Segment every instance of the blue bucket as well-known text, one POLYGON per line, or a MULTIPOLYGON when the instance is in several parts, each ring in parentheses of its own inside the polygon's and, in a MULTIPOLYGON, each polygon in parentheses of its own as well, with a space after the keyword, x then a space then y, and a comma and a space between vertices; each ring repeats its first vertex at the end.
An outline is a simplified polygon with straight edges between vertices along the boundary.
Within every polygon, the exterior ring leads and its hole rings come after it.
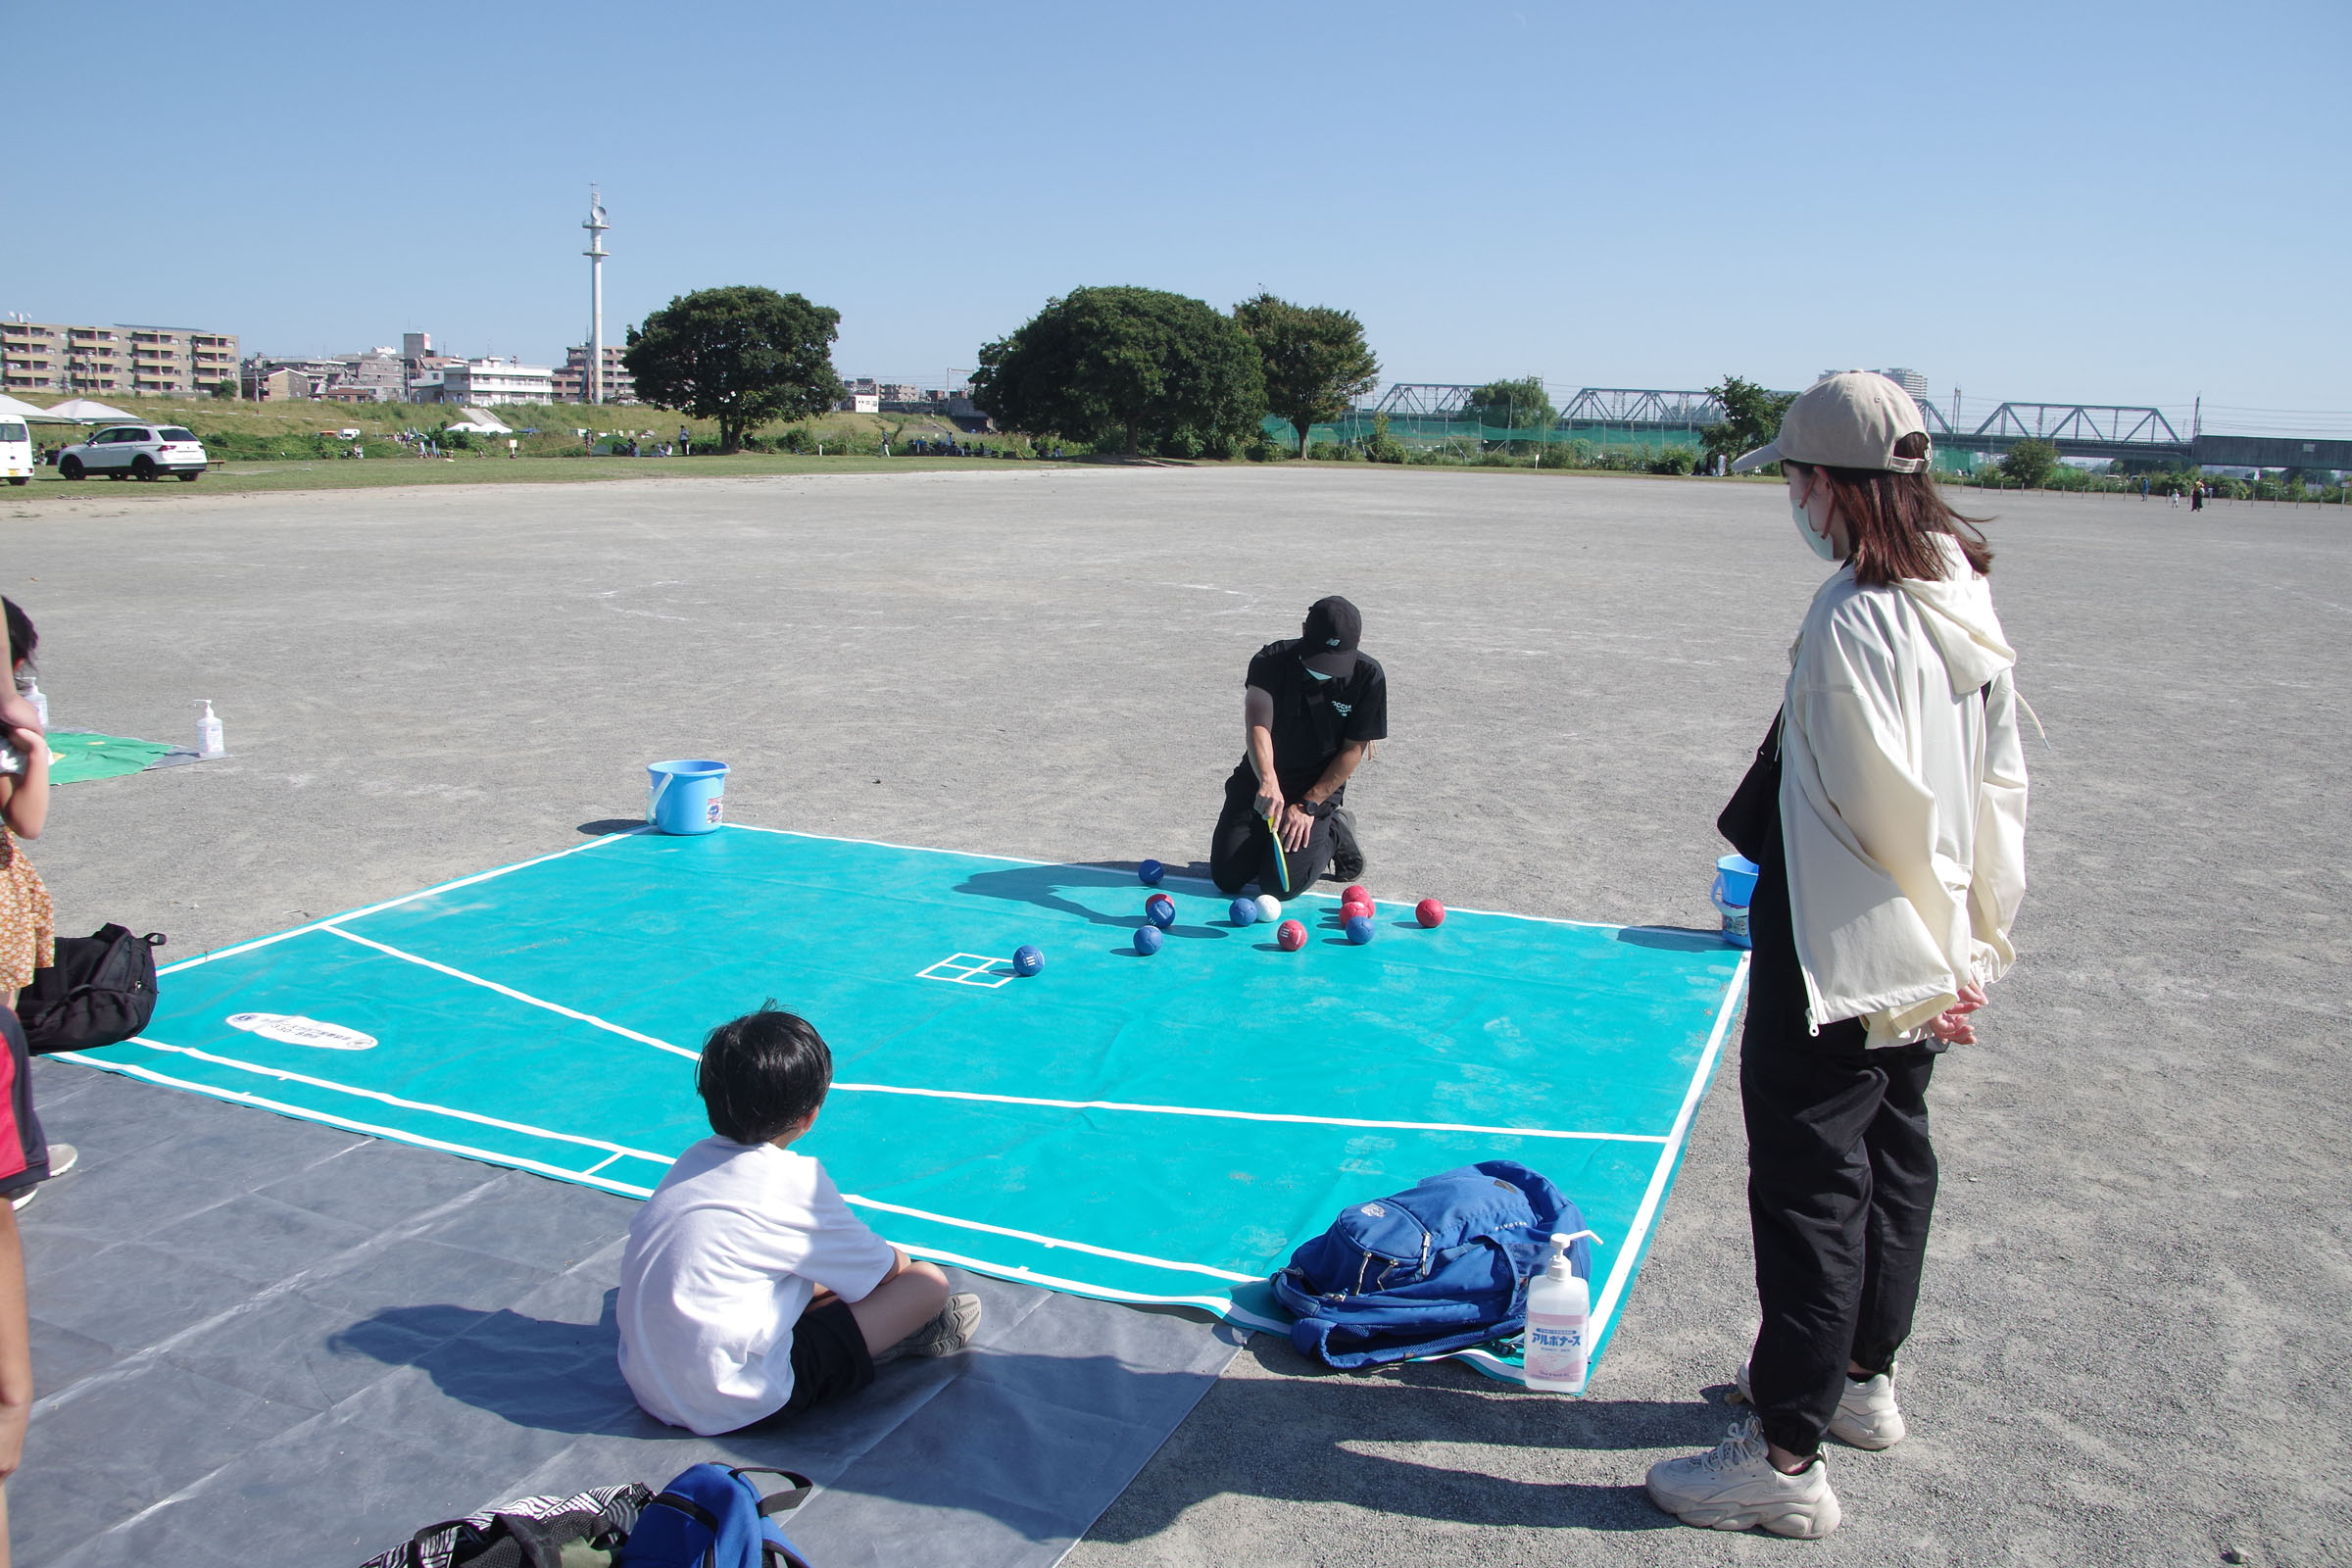
POLYGON ((646 820, 662 834, 683 835, 709 833, 722 822, 724 782, 730 768, 724 762, 707 760, 684 760, 649 763, 649 791, 646 820))
POLYGON ((1713 896, 1722 903, 1742 907, 1750 905, 1760 866, 1737 854, 1719 857, 1713 896))
POLYGON ((1757 864, 1737 854, 1721 856, 1710 895, 1722 917, 1722 932, 1725 941, 1737 947, 1749 948, 1752 944, 1748 921, 1749 909, 1760 868, 1757 864))

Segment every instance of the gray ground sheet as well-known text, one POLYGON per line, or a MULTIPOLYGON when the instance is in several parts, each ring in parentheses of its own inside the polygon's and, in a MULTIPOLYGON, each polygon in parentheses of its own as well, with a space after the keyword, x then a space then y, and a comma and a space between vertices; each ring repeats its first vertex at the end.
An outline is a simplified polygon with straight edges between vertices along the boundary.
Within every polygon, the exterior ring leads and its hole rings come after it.
MULTIPOLYGON (((0 500, 0 584, 34 614, 56 721, 124 734, 189 736, 198 697, 217 701, 232 758, 61 790, 33 855, 72 932, 116 918, 193 953, 574 843, 580 825, 641 811, 647 760, 724 758, 730 817, 755 824, 1060 861, 1196 860, 1237 757, 1244 663, 1326 591, 1354 598, 1392 684, 1392 733, 1351 787, 1376 895, 1625 923, 1708 926, 1717 813, 1773 715, 1802 611, 1821 578, 1776 484, 1344 466, 1019 471, 238 496, 123 485, 0 500)), ((2352 526, 2338 510, 1963 492, 1963 506, 1994 514, 1995 597, 2049 741, 2028 740, 2034 787, 2020 961, 1930 1093, 1943 1173, 1918 1328, 1901 1363, 1911 1439, 1886 1454, 1830 1453, 1845 1525, 1812 1545, 1689 1530, 1655 1513, 1640 1491, 1645 1466, 1715 1439, 1756 1317, 1735 1051, 1694 1121, 1688 1159, 1590 1398, 1511 1394, 1455 1365, 1365 1378, 1316 1374, 1277 1337, 1257 1335, 1068 1559, 1079 1568, 1648 1564, 2200 1564, 2231 1549, 2265 1568, 2352 1561, 2352 1074, 2344 845, 2352 839, 2352 526)), ((19 1495, 140 1452, 136 1411, 76 1427, 36 1423, 19 1495)), ((359 1493, 427 1473, 443 1418, 422 1413, 311 1462, 359 1493)), ((61 1183, 112 1181, 122 1216, 176 1206, 180 1164, 131 1152, 61 1183)), ((442 1297, 398 1280, 320 1332, 442 1297)), ((109 1292, 126 1312, 175 1288, 160 1263, 109 1292)), ((587 1325, 599 1308, 588 1292, 526 1316, 587 1325)), ((64 1341, 35 1369, 51 1388, 73 1373, 64 1341)), ((923 1543, 928 1562, 966 1561, 954 1534, 923 1543)))
POLYGON ((825 1568, 870 1568, 912 1561, 1038 1568, 1057 1560, 1211 1385, 1241 1337, 1191 1312, 1136 1310, 956 1273, 956 1287, 982 1295, 985 1314, 974 1348, 955 1357, 888 1363, 870 1391, 771 1433, 705 1440, 663 1426, 636 1408, 614 1363, 613 1286, 633 1200, 60 1063, 35 1064, 44 1124, 84 1157, 23 1211, 40 1394, 28 1446, 41 1457, 9 1487, 16 1561, 30 1568, 172 1563, 188 1568, 324 1568, 360 1562, 425 1524, 509 1497, 637 1479, 654 1487, 704 1459, 800 1470, 822 1489, 789 1520, 795 1543, 825 1568))

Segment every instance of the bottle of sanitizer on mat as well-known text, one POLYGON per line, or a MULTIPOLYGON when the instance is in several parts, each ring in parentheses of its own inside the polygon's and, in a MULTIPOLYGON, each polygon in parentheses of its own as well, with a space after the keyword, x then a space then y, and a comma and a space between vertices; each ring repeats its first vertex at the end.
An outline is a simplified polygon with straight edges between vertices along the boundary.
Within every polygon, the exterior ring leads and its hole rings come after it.
POLYGON ((1552 1252, 1544 1273, 1530 1286, 1522 1361, 1527 1388, 1551 1392, 1581 1392, 1588 1373, 1590 1302, 1588 1281, 1572 1272, 1568 1250, 1573 1241, 1591 1232, 1555 1234, 1549 1239, 1552 1252))
POLYGON ((34 710, 38 723, 44 731, 49 727, 49 711, 47 698, 38 688, 35 677, 28 671, 20 671, 15 676, 15 684, 18 691, 34 710))
POLYGON ((200 758, 218 758, 224 755, 223 728, 221 722, 214 713, 210 700, 200 700, 204 710, 198 721, 198 754, 200 758))

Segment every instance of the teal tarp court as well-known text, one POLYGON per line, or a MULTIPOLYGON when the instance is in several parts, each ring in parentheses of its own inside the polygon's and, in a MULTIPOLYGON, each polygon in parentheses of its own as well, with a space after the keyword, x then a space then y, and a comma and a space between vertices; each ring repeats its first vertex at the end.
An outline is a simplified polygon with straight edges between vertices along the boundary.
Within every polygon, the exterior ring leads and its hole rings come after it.
POLYGON ((1513 1158, 1545 1172, 1574 1198, 1605 1244, 1595 1256, 1594 1342, 1603 1351, 1668 1192, 1745 979, 1745 955, 1705 933, 1566 922, 1462 909, 1426 931, 1407 905, 1381 904, 1369 945, 1347 942, 1332 898, 1300 898, 1287 907, 1313 932, 1304 951, 1281 953, 1268 925, 1236 926, 1212 887, 1169 877, 1177 918, 1159 955, 1133 951, 1147 890, 1129 873, 729 826, 704 836, 616 835, 172 965, 143 1038, 70 1060, 631 1195, 650 1193, 676 1152, 710 1132, 692 1086, 697 1046, 710 1027, 770 1000, 809 1018, 832 1046, 838 1081, 806 1143, 878 1231, 912 1252, 1011 1279, 1111 1299, 1193 1304, 1260 1327, 1287 1324, 1263 1281, 1343 1207, 1477 1159, 1513 1158), (1023 943, 1045 952, 1043 973, 1016 979, 1008 957, 1023 943))

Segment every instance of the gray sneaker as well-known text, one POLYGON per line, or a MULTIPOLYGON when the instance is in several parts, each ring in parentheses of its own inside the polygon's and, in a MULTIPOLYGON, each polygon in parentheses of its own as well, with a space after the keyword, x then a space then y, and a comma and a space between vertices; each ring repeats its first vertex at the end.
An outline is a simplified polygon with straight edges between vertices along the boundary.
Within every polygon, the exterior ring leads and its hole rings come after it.
POLYGON ((1759 1421, 1752 1416, 1730 1428, 1724 1441, 1711 1450, 1652 1465, 1645 1478, 1648 1494, 1658 1507, 1693 1527, 1731 1531, 1760 1528, 1777 1535, 1799 1539, 1821 1539, 1838 1529, 1842 1513, 1828 1481, 1826 1465, 1818 1454, 1795 1476, 1783 1473, 1771 1463, 1759 1421))
POLYGON ((874 1364, 879 1365, 906 1356, 936 1357, 952 1354, 965 1348, 981 1321, 982 1303, 977 1294, 958 1294, 952 1297, 939 1314, 922 1328, 873 1357, 874 1364))
MULTIPOLYGON (((1895 1364, 1865 1382, 1847 1379, 1826 1430, 1828 1435, 1853 1447, 1875 1451, 1886 1449, 1905 1440, 1907 1428, 1896 1402, 1894 1389, 1895 1364)), ((1734 1402, 1753 1404, 1748 1361, 1742 1361, 1736 1377, 1734 1402)))

